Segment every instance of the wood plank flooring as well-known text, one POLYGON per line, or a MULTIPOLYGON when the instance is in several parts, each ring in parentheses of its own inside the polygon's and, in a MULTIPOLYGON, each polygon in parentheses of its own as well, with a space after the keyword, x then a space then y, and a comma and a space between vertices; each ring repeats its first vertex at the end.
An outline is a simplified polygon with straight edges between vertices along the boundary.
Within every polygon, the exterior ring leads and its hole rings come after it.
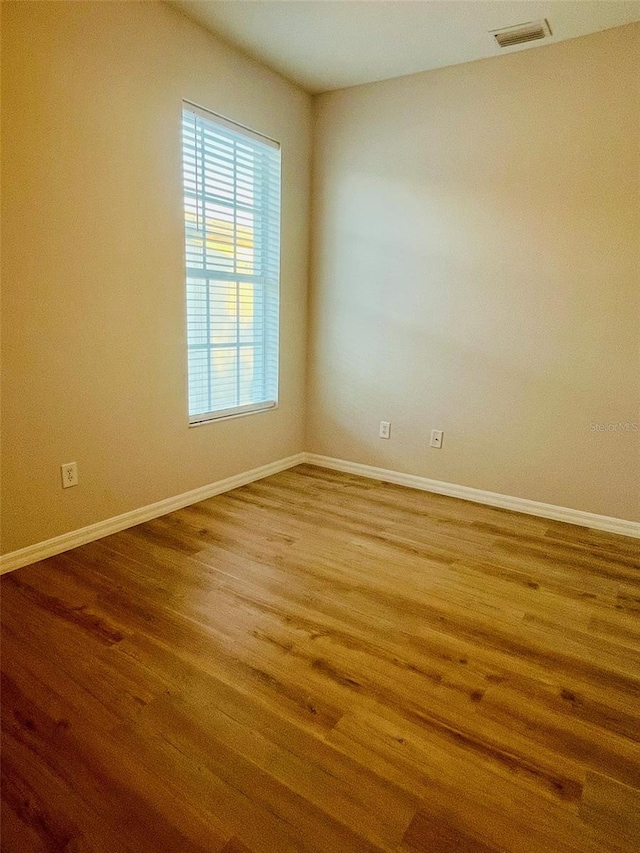
POLYGON ((165 853, 381 853, 637 853, 640 847, 640 542, 304 465, 6 575, 2 580, 2 853, 165 853))

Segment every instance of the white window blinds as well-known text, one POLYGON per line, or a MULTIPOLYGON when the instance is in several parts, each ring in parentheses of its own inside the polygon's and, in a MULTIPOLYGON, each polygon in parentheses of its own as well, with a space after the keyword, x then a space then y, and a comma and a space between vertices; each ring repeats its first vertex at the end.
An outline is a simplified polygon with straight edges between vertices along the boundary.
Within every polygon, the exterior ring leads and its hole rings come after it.
POLYGON ((189 420, 194 423, 276 406, 278 390, 279 282, 280 230, 280 151, 277 143, 186 103, 183 110, 183 158, 186 272, 189 420))

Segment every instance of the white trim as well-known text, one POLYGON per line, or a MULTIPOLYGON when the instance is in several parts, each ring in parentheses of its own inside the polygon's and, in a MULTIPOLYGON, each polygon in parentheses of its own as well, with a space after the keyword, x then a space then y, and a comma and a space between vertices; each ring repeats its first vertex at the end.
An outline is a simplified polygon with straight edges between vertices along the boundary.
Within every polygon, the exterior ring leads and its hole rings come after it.
POLYGON ((190 416, 189 423, 189 427, 198 426, 218 420, 239 417, 245 415, 273 409, 279 407, 277 401, 264 401, 226 409, 190 416))
POLYGON ((117 532, 304 463, 435 493, 527 514, 640 539, 640 523, 486 491, 390 470, 319 455, 303 452, 225 479, 53 538, 0 556, 0 575, 117 532))
POLYGON ((423 477, 319 455, 306 453, 306 462, 317 466, 409 487, 527 514, 636 538, 640 538, 640 523, 520 498, 430 479, 423 477))
POLYGON ((0 575, 55 555, 198 502, 293 467, 306 461, 306 453, 299 454, 282 459, 225 479, 117 516, 0 556, 0 575))
POLYGON ((246 126, 233 121, 219 114, 183 99, 183 109, 196 115, 201 118, 220 125, 238 134, 249 137, 256 141, 278 150, 282 147, 279 142, 246 126))

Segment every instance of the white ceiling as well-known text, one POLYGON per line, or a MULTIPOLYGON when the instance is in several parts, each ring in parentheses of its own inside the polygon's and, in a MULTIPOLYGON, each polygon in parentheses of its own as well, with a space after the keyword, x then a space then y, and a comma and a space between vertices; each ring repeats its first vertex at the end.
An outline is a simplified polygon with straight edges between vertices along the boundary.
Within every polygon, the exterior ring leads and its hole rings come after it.
POLYGON ((319 92, 366 83, 535 47, 596 32, 640 20, 640 0, 464 0, 172 0, 172 4, 222 38, 311 92, 319 92), (492 30, 542 18, 548 18, 553 34, 550 38, 522 46, 500 49, 488 32, 492 30))

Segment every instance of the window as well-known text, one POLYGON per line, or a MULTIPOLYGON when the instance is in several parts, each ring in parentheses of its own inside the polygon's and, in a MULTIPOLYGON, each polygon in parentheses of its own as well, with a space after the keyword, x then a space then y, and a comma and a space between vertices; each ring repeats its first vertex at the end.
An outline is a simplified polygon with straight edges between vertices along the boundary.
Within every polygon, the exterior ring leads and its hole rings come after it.
POLYGON ((280 233, 280 151, 277 143, 185 102, 182 127, 186 270, 189 420, 191 424, 276 406, 278 394, 279 279, 280 233))

